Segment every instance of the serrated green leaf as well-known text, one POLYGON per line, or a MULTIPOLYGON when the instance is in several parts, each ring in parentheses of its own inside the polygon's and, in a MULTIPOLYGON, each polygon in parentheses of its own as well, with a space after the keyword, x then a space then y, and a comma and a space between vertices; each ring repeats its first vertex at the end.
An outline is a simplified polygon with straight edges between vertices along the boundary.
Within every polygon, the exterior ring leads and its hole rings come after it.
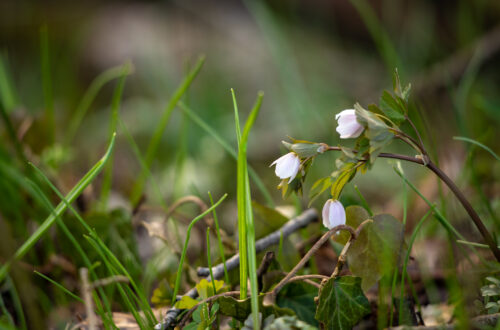
POLYGON ((365 291, 375 284, 384 274, 390 273, 393 268, 397 263, 401 245, 403 240, 402 229, 402 224, 391 215, 384 214, 373 217, 373 222, 366 225, 357 238, 352 244, 347 253, 349 268, 354 276, 359 276, 363 279, 362 286, 365 291))
POLYGON ((353 276, 342 276, 344 277, 330 278, 324 286, 319 294, 319 299, 315 317, 319 321, 321 322, 325 329, 335 329, 337 330, 350 329, 362 319, 366 315, 370 312, 370 305, 368 300, 361 289, 361 278, 353 276))
POLYGON ((318 293, 317 289, 309 284, 301 282, 291 282, 282 288, 276 299, 276 303, 279 307, 288 308, 294 311, 299 319, 311 325, 318 325, 318 323, 314 317, 316 308, 314 300, 318 293))
POLYGON ((380 102, 380 108, 387 117, 397 125, 398 125, 405 121, 405 115, 404 117, 405 110, 397 100, 393 98, 393 97, 388 91, 384 91, 381 97, 380 102))

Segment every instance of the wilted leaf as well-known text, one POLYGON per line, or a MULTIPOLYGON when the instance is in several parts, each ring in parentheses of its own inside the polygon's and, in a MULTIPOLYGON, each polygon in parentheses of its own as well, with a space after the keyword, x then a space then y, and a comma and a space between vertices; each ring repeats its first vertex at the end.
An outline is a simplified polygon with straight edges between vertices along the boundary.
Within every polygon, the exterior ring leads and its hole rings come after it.
POLYGON ((326 329, 335 329, 339 330, 346 329, 351 329, 359 320, 370 312, 370 305, 368 300, 361 289, 361 278, 352 276, 342 276, 344 277, 330 278, 321 291, 319 295, 319 300, 315 318, 323 324, 326 329))
POLYGON ((294 311, 299 319, 309 324, 316 325, 318 324, 314 317, 316 308, 314 300, 318 293, 317 289, 309 284, 301 282, 291 282, 282 288, 277 297, 276 302, 279 307, 288 308, 294 311))
MULTIPOLYGON (((245 320, 251 312, 251 305, 250 298, 243 300, 238 300, 234 298, 222 296, 217 299, 217 303, 219 303, 219 310, 221 314, 227 316, 232 317, 240 321, 245 321, 245 320)), ((260 294, 259 299, 259 311, 263 314, 265 318, 270 315, 281 316, 290 315, 294 315, 294 313, 291 309, 285 308, 281 308, 275 305, 265 306, 262 304, 264 296, 260 294)))
POLYGON ((373 217, 373 222, 366 225, 363 229, 358 237, 352 244, 347 253, 349 268, 353 275, 359 276, 363 279, 362 284, 363 290, 367 290, 373 285, 385 274, 391 271, 397 262, 403 238, 402 231, 402 224, 396 219, 390 215, 378 215, 373 217))

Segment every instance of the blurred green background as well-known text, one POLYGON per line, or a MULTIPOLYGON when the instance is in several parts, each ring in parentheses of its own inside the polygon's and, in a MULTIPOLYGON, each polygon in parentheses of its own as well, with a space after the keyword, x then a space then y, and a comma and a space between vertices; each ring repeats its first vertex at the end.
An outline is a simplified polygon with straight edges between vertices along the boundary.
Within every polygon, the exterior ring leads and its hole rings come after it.
MULTIPOLYGON (((284 201, 275 187, 279 182, 269 164, 285 152, 280 141, 290 137, 335 145, 339 143, 334 115, 358 102, 364 106, 377 102, 382 90, 392 88, 392 71, 397 67, 404 83, 412 83, 413 118, 433 155, 443 169, 465 189, 489 227, 498 226, 500 168, 488 152, 462 141, 453 140, 453 136, 463 136, 477 140, 499 153, 500 89, 500 2, 492 0, 424 1, 417 0, 285 1, 0 1, 0 67, 1 101, 29 160, 40 166, 64 193, 102 156, 108 141, 112 99, 117 79, 104 85, 91 105, 72 140, 67 140, 68 126, 82 97, 94 78, 107 69, 131 62, 134 74, 127 76, 119 113, 143 155, 164 108, 175 89, 202 53, 206 55, 206 63, 183 100, 197 114, 236 148, 236 143, 230 87, 236 91, 241 117, 246 118, 259 90, 265 93, 262 110, 250 135, 249 161, 272 193, 276 204, 306 207, 308 189, 315 180, 334 171, 335 153, 326 154, 316 161, 309 176, 304 197, 284 201), (46 117, 47 95, 52 95, 56 128, 51 130, 46 117), (50 83, 44 85, 42 70, 44 58, 49 59, 50 83), (48 57, 43 57, 43 36, 47 37, 48 57)), ((207 201, 207 190, 216 197, 229 192, 229 202, 220 210, 226 232, 233 234, 236 221, 236 163, 213 138, 176 108, 172 115, 151 169, 159 193, 149 179, 145 192, 145 203, 149 205, 169 205, 182 196, 197 195, 207 201)), ((119 223, 130 224, 131 217, 128 199, 141 167, 120 125, 112 174, 112 196, 106 211, 120 206, 129 211, 93 218, 96 226, 118 226, 115 235, 132 238, 130 226, 120 229, 119 223)), ((10 231, 2 249, 2 261, 26 238, 31 227, 48 214, 36 208, 19 186, 9 183, 8 172, 2 171, 0 217, 10 231)), ((374 169, 354 180, 374 211, 401 216, 402 184, 386 160, 380 159, 374 169)), ((480 240, 462 208, 425 169, 405 164, 404 169, 426 196, 439 202, 463 234, 475 241, 480 240)), ((9 139, 6 125, 0 125, 2 159, 15 165, 15 147, 9 139)), ((97 202, 100 180, 96 180, 79 201, 80 211, 97 202)), ((411 197, 409 226, 428 210, 424 203, 411 197)), ((351 186, 342 196, 344 205, 360 202, 351 186)), ((43 299, 32 299, 33 309, 43 310, 43 299)), ((409 152, 402 144, 394 143, 391 151, 409 152)), ((266 201, 257 189, 253 189, 254 198, 262 204, 266 201)), ((49 257, 39 251, 38 262, 43 265, 49 257)), ((327 195, 314 204, 320 208, 327 195)))

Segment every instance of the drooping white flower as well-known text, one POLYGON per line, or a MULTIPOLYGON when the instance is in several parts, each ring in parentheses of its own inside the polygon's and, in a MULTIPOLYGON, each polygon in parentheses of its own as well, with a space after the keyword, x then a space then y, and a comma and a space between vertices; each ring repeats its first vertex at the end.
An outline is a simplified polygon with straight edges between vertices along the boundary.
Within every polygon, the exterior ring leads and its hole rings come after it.
POLYGON ((343 205, 337 200, 329 199, 325 204, 322 211, 323 222, 324 226, 330 229, 334 228, 335 226, 342 225, 346 224, 346 214, 343 205))
POLYGON ((354 109, 346 109, 337 114, 334 118, 338 121, 338 125, 336 131, 340 134, 340 138, 344 139, 351 138, 356 138, 362 134, 364 127, 357 121, 355 111, 354 109))
POLYGON ((299 170, 300 166, 300 160, 297 154, 293 152, 291 152, 274 161, 270 166, 276 165, 275 172, 278 177, 282 179, 290 178, 288 182, 289 183, 295 178, 299 170))

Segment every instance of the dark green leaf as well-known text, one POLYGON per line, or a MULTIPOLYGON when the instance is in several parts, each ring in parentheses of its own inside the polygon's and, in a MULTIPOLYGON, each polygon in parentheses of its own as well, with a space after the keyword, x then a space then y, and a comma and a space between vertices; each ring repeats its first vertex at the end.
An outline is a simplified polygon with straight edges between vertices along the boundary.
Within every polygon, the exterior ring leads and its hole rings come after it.
POLYGON ((263 205, 255 201, 252 201, 252 208, 254 212, 254 221, 256 224, 255 228, 255 232, 256 238, 259 238, 265 236, 274 231, 278 229, 289 220, 281 213, 274 209, 263 205))
POLYGON ((401 124, 405 119, 405 115, 404 117, 405 110, 397 100, 393 98, 393 97, 388 91, 384 91, 381 97, 380 102, 380 108, 387 117, 397 125, 401 124))
MULTIPOLYGON (((217 303, 219 304, 219 312, 223 315, 229 316, 234 318, 240 321, 245 321, 248 316, 251 312, 251 305, 250 298, 243 300, 238 300, 234 298, 222 296, 217 299, 217 303)), ((281 308, 275 305, 263 306, 262 302, 264 296, 260 294, 259 299, 259 311, 263 313, 265 319, 269 315, 281 316, 290 315, 294 315, 293 311, 287 308, 281 308)))
POLYGON ((350 329, 362 319, 366 315, 370 312, 370 305, 368 300, 361 289, 361 278, 352 276, 342 276, 344 277, 330 278, 321 291, 319 295, 319 300, 315 318, 324 325, 325 329, 338 329, 336 330, 350 329))
POLYGON ((349 268, 353 275, 359 276, 363 279, 362 286, 365 291, 375 284, 384 274, 389 274, 397 262, 403 238, 402 225, 399 221, 390 215, 378 215, 373 217, 373 223, 370 223, 365 226, 356 240, 352 244, 347 253, 349 268))
POLYGON ((294 311, 299 319, 309 324, 318 325, 318 324, 314 317, 316 308, 314 300, 318 293, 317 289, 309 284, 301 282, 292 282, 283 287, 276 298, 276 302, 279 307, 288 308, 294 311))
MULTIPOLYGON (((369 213, 363 207, 356 205, 352 205, 345 208, 346 214, 346 225, 350 226, 355 229, 364 221, 369 218, 369 213)), ((346 244, 351 234, 345 231, 341 231, 339 234, 335 235, 335 241, 344 245, 346 244)))

